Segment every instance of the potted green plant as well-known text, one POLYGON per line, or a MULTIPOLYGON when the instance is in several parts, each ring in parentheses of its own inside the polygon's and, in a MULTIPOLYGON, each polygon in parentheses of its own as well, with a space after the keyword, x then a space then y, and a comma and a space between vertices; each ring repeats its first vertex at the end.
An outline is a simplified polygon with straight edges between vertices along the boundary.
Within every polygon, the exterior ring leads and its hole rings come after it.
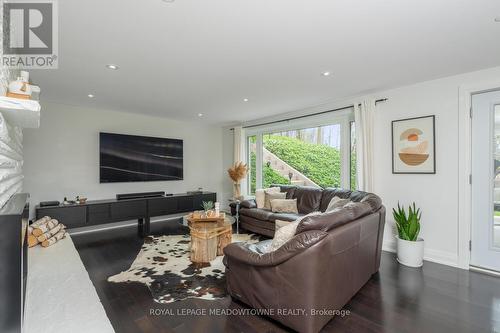
POLYGON ((212 217, 213 214, 214 204, 212 201, 204 201, 203 200, 202 205, 204 211, 205 217, 212 217))
POLYGON ((398 203, 397 209, 393 209, 393 214, 396 224, 398 235, 396 235, 397 245, 397 259, 399 263, 411 267, 420 267, 423 265, 424 245, 424 240, 418 237, 420 230, 421 211, 414 203, 408 207, 408 213, 406 213, 405 208, 398 203))

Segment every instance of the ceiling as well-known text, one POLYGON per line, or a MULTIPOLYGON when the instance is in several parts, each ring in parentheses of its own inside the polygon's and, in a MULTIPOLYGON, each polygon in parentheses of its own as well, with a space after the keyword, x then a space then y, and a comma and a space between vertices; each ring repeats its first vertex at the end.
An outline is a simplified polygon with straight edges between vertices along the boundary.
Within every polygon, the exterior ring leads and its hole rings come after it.
POLYGON ((42 87, 42 100, 101 109, 108 109, 220 124, 240 122, 300 109, 330 100, 500 65, 500 24, 494 20, 500 13, 500 0, 388 0, 380 1, 340 0, 332 1, 302 0, 176 0, 170 3, 159 0, 59 0, 59 70, 32 70, 31 79, 42 87), (108 70, 105 64, 118 64, 119 70, 108 70), (331 71, 331 76, 322 76, 323 71, 331 71))

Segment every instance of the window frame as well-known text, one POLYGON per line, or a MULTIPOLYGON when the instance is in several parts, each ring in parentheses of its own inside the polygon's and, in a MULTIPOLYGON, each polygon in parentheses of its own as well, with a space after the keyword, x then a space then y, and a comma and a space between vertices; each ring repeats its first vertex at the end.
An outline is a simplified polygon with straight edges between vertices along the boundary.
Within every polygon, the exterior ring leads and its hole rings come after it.
MULTIPOLYGON (((245 155, 247 158, 247 164, 250 165, 249 137, 256 136, 256 188, 262 188, 263 165, 262 161, 263 145, 263 135, 276 132, 297 130, 332 125, 340 124, 341 127, 340 132, 341 139, 340 152, 342 160, 341 173, 341 188, 350 189, 350 176, 351 164, 350 160, 351 146, 351 122, 354 122, 354 108, 344 110, 331 112, 322 115, 306 117, 298 119, 281 121, 277 123, 266 125, 252 127, 245 129, 246 150, 245 155)), ((251 186, 249 185, 247 194, 251 195, 251 186)))

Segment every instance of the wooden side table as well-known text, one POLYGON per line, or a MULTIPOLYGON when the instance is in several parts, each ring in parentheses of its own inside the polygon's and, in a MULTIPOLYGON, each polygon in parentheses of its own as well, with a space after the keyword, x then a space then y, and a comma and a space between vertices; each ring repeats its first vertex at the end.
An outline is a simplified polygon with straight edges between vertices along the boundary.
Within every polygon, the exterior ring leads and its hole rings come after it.
POLYGON ((219 255, 223 255, 223 248, 232 242, 232 224, 235 222, 233 218, 224 214, 218 218, 212 218, 206 219, 194 218, 190 215, 186 216, 185 219, 190 230, 191 242, 190 258, 192 262, 200 263, 205 262, 209 262, 213 260, 219 255))

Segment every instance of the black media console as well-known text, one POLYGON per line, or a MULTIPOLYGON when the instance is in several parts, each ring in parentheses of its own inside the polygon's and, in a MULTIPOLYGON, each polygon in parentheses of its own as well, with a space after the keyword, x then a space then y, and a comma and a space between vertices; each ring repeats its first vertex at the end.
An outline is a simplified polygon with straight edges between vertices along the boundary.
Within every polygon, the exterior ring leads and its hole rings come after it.
POLYGON ((198 194, 188 194, 186 193, 155 197, 147 197, 116 200, 118 199, 88 201, 84 204, 63 205, 44 207, 36 206, 36 218, 38 219, 44 216, 49 216, 65 224, 68 229, 136 219, 138 220, 138 224, 139 234, 144 237, 148 235, 150 231, 150 217, 161 216, 192 211, 202 209, 202 201, 216 201, 216 193, 212 192, 203 192, 198 194))

